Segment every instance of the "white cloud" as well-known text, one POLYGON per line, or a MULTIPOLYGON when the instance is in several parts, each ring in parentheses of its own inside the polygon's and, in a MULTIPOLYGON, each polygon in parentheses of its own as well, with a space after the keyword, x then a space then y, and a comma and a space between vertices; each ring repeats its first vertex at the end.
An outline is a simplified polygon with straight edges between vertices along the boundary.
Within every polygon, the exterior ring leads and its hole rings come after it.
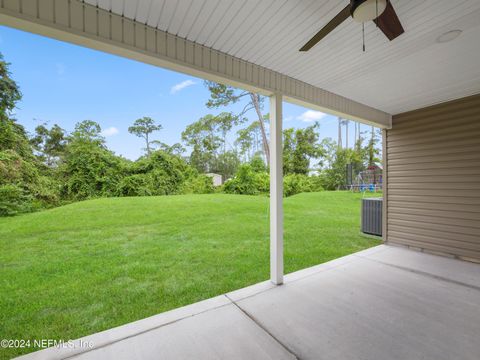
POLYGON ((288 116, 284 118, 284 121, 287 122, 291 121, 295 118, 292 116, 288 116))
POLYGON ((61 76, 65 74, 66 70, 66 66, 62 63, 57 63, 55 64, 57 75, 61 76))
POLYGON ((173 86, 170 91, 172 95, 182 90, 183 89, 196 84, 196 82, 192 80, 189 79, 179 83, 173 86))
POLYGON ((109 137, 113 136, 119 133, 119 130, 115 127, 110 127, 105 129, 101 132, 101 134, 102 136, 109 137))
POLYGON ((318 121, 328 115, 326 114, 318 111, 308 110, 297 117, 297 121, 298 120, 305 122, 311 122, 318 121))

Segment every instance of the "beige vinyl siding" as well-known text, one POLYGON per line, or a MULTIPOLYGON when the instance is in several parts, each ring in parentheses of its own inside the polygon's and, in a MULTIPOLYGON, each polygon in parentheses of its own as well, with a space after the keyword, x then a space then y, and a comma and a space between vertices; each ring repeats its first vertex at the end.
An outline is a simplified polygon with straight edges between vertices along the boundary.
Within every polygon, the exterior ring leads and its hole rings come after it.
POLYGON ((386 196, 386 242, 399 244, 476 261, 480 261, 480 94, 465 98, 393 116, 392 129, 386 130, 385 138, 387 187, 386 196))

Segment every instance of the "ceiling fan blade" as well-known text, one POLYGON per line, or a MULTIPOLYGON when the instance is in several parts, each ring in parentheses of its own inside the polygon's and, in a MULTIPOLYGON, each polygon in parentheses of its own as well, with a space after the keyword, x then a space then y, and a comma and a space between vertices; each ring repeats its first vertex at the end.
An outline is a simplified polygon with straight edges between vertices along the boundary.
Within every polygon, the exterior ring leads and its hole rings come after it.
POLYGON ((349 17, 350 17, 350 5, 348 5, 328 23, 316 34, 298 51, 308 51, 333 30, 349 17))
POLYGON ((404 33, 403 27, 391 3, 391 1, 387 1, 387 6, 385 10, 377 19, 373 20, 386 36, 390 41, 394 40, 395 38, 404 33))

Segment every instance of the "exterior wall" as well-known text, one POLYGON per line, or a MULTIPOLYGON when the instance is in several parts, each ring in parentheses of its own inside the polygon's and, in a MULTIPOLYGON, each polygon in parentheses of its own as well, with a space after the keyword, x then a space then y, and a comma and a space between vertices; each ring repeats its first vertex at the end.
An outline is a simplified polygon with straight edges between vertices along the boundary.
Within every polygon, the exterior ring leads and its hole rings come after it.
POLYGON ((282 94, 284 100, 343 117, 384 128, 391 127, 391 115, 264 67, 243 60, 187 40, 171 34, 84 3, 78 0, 1 0, 0 5, 0 24, 12 27, 129 58, 139 61, 238 87, 266 95, 282 94))
POLYGON ((394 116, 392 129, 385 130, 387 190, 385 195, 387 215, 386 232, 386 242, 394 244, 399 244, 480 262, 480 95, 473 96, 394 116))

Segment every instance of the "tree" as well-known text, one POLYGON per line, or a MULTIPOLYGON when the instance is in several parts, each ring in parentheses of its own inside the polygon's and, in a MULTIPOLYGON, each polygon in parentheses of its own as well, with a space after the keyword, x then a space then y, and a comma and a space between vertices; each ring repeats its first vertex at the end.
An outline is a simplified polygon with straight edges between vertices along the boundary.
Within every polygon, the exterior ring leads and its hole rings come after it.
POLYGON ((356 150, 357 150, 357 146, 358 140, 359 140, 361 135, 360 132, 360 123, 356 122, 354 122, 355 127, 354 140, 354 145, 356 150))
POLYGON ((236 151, 226 151, 227 139, 227 135, 233 126, 237 124, 237 119, 231 113, 223 112, 217 115, 208 114, 197 121, 189 125, 182 133, 182 140, 189 146, 193 148, 190 158, 190 163, 200 172, 214 172, 222 174, 224 178, 231 177, 238 166, 239 160, 236 151))
POLYGON ((96 122, 91 120, 83 120, 75 125, 75 128, 70 137, 70 141, 88 142, 103 146, 105 142, 105 138, 101 134, 102 129, 100 125, 96 122))
POLYGON ((376 129, 372 126, 371 128, 370 139, 366 147, 366 151, 368 158, 368 166, 373 166, 376 162, 381 162, 381 158, 379 157, 380 153, 380 150, 377 145, 380 141, 380 137, 379 128, 376 132, 376 129))
POLYGON ((345 121, 344 119, 344 124, 346 128, 346 147, 348 150, 349 146, 349 121, 347 118, 345 121))
POLYGON ((230 112, 223 112, 218 115, 212 118, 214 129, 220 132, 223 144, 223 154, 227 151, 226 147, 228 142, 227 137, 228 132, 232 129, 233 126, 238 125, 239 119, 230 112))
MULTIPOLYGON (((263 144, 262 139, 260 124, 258 121, 254 121, 249 125, 245 128, 237 131, 237 138, 235 141, 235 145, 240 147, 240 154, 247 162, 257 155, 262 156, 263 153, 262 148, 263 144)), ((264 124, 268 123, 269 119, 268 114, 264 116, 264 124)))
POLYGON ((125 160, 117 156, 105 147, 105 140, 101 135, 101 128, 99 124, 90 120, 85 120, 76 124, 75 129, 69 138, 65 150, 65 155, 59 170, 62 177, 63 189, 63 196, 68 199, 78 200, 96 197, 109 196, 115 195, 118 184, 124 175, 125 160))
MULTIPOLYGON (((235 145, 239 148, 239 152, 242 157, 244 161, 248 161, 252 158, 254 151, 253 151, 255 140, 253 131, 251 131, 250 126, 248 128, 237 130, 237 137, 235 141, 235 145)), ((256 124, 255 122, 251 125, 256 124)))
POLYGON ((21 99, 22 95, 15 81, 10 77, 11 75, 8 69, 10 64, 4 61, 2 53, 0 55, 0 151, 9 149, 15 151, 21 156, 31 156, 32 152, 28 143, 28 139, 24 127, 16 122, 11 116, 11 112, 15 107, 17 102, 21 99))
MULTIPOLYGON (((0 216, 7 216, 61 204, 63 199, 69 201, 108 196, 129 196, 160 195, 186 193, 209 193, 214 191, 213 183, 210 177, 201 175, 180 156, 184 149, 180 144, 167 145, 158 141, 150 141, 149 135, 162 127, 148 118, 138 119, 129 131, 146 139, 148 154, 152 150, 151 143, 159 148, 149 156, 145 156, 133 162, 116 155, 108 149, 99 124, 91 120, 85 120, 76 124, 72 133, 67 135, 60 126, 54 125, 50 128, 45 124, 38 125, 30 139, 24 128, 12 116, 12 112, 22 96, 15 82, 9 77, 8 66, 0 55, 0 216)), ((215 159, 220 162, 224 173, 233 174, 238 166, 238 158, 235 151, 226 151, 227 134, 237 119, 229 119, 230 113, 224 113, 206 121, 224 149, 215 159)))
POLYGON ((187 127, 182 133, 182 141, 193 148, 190 158, 190 163, 200 172, 209 172, 213 171, 214 163, 218 150, 222 145, 222 138, 218 134, 215 128, 216 122, 214 119, 214 115, 209 114, 201 118, 187 127))
POLYGON ((174 143, 173 145, 169 145, 160 141, 156 140, 154 140, 150 142, 150 144, 152 149, 159 150, 163 151, 169 154, 181 156, 185 151, 185 148, 179 143, 174 143))
POLYGON ((320 126, 319 123, 314 123, 316 124, 303 129, 294 129, 292 128, 283 130, 283 151, 284 163, 283 168, 284 174, 299 174, 308 175, 310 168, 310 163, 311 159, 317 159, 321 157, 323 153, 322 148, 318 141, 319 139, 318 130, 320 126))
POLYGON ((372 128, 369 140, 364 147, 365 136, 362 136, 366 133, 360 133, 353 149, 345 148, 340 148, 336 142, 329 138, 322 140, 321 145, 323 149, 323 159, 324 161, 321 172, 322 184, 325 189, 332 190, 342 188, 346 185, 346 165, 351 163, 354 176, 365 170, 368 166, 372 166, 381 161, 379 158, 380 150, 378 146, 379 138, 379 132, 372 128))
POLYGON ((22 157, 29 157, 29 158, 33 156, 32 150, 29 142, 27 134, 23 126, 17 123, 15 119, 11 119, 4 113, 0 113, 0 151, 9 150, 15 151, 17 153, 22 157))
POLYGON ((45 126, 47 124, 43 124, 35 127, 35 135, 30 139, 30 143, 34 149, 38 154, 39 159, 47 165, 51 167, 57 165, 61 155, 65 152, 66 140, 65 131, 61 127, 56 124, 49 129, 45 126))
POLYGON ((57 189, 52 180, 42 174, 43 166, 34 155, 25 129, 11 117, 11 113, 21 98, 21 93, 15 81, 11 78, 8 69, 9 64, 3 61, 3 57, 0 53, 0 216, 11 215, 20 212, 32 211, 39 207, 56 203, 57 197, 57 189))
POLYGON ((256 114, 261 133, 264 156, 267 163, 269 162, 269 144, 267 136, 267 133, 264 121, 264 117, 262 113, 263 109, 264 98, 258 94, 246 91, 242 91, 225 85, 216 83, 217 82, 206 81, 205 83, 210 92, 210 98, 206 104, 208 108, 217 108, 237 103, 246 97, 247 102, 241 111, 232 118, 236 118, 238 123, 246 121, 244 117, 249 111, 254 110, 256 114))
POLYGON ((11 75, 8 69, 9 63, 5 62, 1 53, 0 56, 0 113, 4 116, 8 115, 15 107, 17 102, 21 99, 22 95, 16 83, 10 76, 11 75))
POLYGON ((337 144, 338 148, 342 148, 343 141, 342 140, 342 131, 341 127, 343 122, 342 121, 341 117, 338 117, 338 137, 337 144))
POLYGON ((139 119, 135 120, 134 124, 128 128, 128 131, 136 136, 144 139, 146 143, 146 150, 148 157, 152 151, 150 147, 151 143, 149 139, 150 134, 163 128, 160 124, 156 124, 152 118, 148 117, 144 117, 139 119))
POLYGON ((354 173, 363 170, 363 164, 361 154, 352 149, 343 148, 339 148, 335 142, 328 138, 322 141, 322 143, 325 159, 325 166, 321 173, 323 189, 332 190, 342 189, 346 184, 346 168, 347 164, 354 164, 354 173))
POLYGON ((267 172, 268 170, 262 158, 257 154, 258 155, 253 156, 249 163, 253 171, 257 173, 267 172))
POLYGON ((237 171, 240 164, 240 160, 237 153, 234 151, 226 151, 218 156, 218 158, 216 162, 216 166, 215 171, 222 175, 223 179, 226 180, 234 176, 237 171))

